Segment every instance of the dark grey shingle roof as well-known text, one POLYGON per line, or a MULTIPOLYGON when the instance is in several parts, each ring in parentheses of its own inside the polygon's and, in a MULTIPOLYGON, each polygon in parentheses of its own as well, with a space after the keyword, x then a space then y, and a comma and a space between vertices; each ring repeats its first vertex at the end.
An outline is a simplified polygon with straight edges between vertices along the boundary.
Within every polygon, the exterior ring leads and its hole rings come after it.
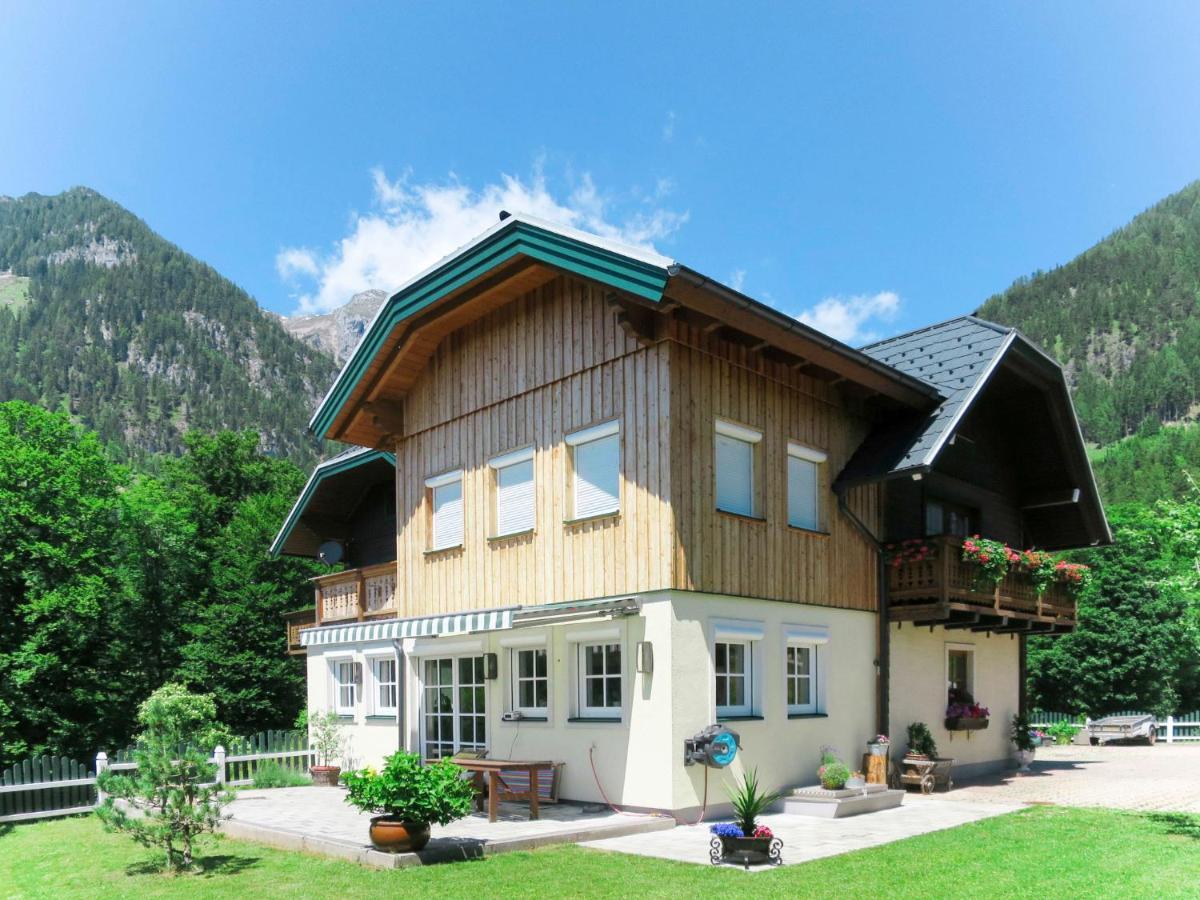
POLYGON ((864 353, 884 363, 936 386, 947 399, 915 429, 910 442, 887 466, 892 472, 931 464, 964 412, 973 394, 981 385, 1012 341, 1016 331, 972 316, 964 316, 884 340, 861 348, 864 353))

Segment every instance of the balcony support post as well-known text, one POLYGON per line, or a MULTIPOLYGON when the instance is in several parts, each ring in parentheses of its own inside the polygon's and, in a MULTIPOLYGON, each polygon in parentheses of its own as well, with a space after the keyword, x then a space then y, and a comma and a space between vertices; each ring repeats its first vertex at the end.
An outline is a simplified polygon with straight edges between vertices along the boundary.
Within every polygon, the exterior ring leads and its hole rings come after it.
POLYGON ((357 593, 357 620, 362 621, 365 616, 367 601, 365 573, 360 567, 357 571, 356 589, 357 593))

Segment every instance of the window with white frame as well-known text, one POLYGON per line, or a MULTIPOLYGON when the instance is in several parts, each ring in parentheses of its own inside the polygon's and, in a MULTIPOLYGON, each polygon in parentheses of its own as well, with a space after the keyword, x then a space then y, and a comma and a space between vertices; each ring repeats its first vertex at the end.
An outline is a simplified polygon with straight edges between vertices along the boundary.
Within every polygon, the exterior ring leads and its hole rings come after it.
POLYGON ((493 469, 495 478, 494 535, 498 537, 532 531, 535 527, 534 448, 526 448, 489 460, 489 466, 493 469))
POLYGON ((947 703, 974 703, 974 646, 965 644, 946 644, 946 665, 947 703))
POLYGON ((579 519, 617 513, 620 507, 620 426, 617 420, 566 435, 565 440, 570 452, 572 473, 572 518, 579 519))
POLYGON ((816 714, 823 711, 822 658, 822 646, 829 642, 829 632, 827 626, 784 625, 784 658, 785 696, 788 715, 792 716, 816 714))
POLYGON ((622 689, 621 644, 615 641, 599 643, 578 643, 578 682, 579 692, 578 715, 584 718, 620 718, 622 705, 622 689))
POLYGON ((787 449, 787 484, 788 524, 794 527, 810 530, 819 530, 821 522, 820 491, 822 468, 827 458, 826 453, 789 441, 787 449))
POLYGON ((372 677, 374 684, 373 713, 377 715, 395 715, 397 711, 397 674, 396 661, 394 657, 378 657, 371 660, 372 677))
POLYGON ((463 477, 462 470, 457 470, 427 479, 426 484, 430 497, 430 550, 440 550, 462 546, 464 533, 463 477))
POLYGON ((761 666, 760 650, 764 632, 762 623, 731 620, 718 620, 713 623, 713 663, 716 711, 718 718, 754 715, 757 707, 758 670, 761 666))
POLYGON ((354 661, 350 659, 343 659, 332 662, 334 711, 339 715, 346 716, 354 716, 357 697, 356 669, 354 661))
POLYGON ((543 718, 548 716, 549 684, 547 650, 543 647, 531 647, 511 649, 511 664, 513 693, 512 708, 524 716, 543 718))
POLYGON ((715 424, 715 451, 716 509, 745 516, 756 516, 755 461, 756 449, 762 438, 762 433, 727 421, 717 420, 715 424))

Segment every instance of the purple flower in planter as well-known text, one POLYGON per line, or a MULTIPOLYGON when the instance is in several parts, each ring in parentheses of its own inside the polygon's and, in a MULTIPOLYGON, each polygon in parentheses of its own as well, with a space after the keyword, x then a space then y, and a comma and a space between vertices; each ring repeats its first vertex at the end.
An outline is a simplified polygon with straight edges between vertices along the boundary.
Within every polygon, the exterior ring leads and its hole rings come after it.
POLYGON ((744 837, 744 833, 740 827, 734 823, 717 823, 710 826, 710 832, 715 835, 721 837, 739 838, 744 837))

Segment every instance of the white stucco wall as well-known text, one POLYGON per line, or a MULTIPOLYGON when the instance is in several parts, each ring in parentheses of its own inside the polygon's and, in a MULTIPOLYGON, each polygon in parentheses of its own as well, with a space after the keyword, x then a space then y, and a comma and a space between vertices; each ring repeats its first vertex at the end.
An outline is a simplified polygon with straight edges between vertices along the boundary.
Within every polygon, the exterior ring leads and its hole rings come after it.
POLYGON ((1009 724, 1019 705, 1018 689, 1019 643, 1014 636, 977 634, 966 630, 905 626, 891 628, 891 666, 890 709, 891 733, 898 753, 907 747, 905 733, 910 722, 921 721, 928 725, 942 756, 956 759, 956 771, 963 775, 1006 766, 1013 753, 1009 738, 1009 724), (974 653, 974 698, 991 712, 989 728, 971 732, 949 732, 944 727, 947 687, 947 646, 970 648, 974 653))
MULTIPOLYGON (((602 801, 601 788, 612 802, 631 807, 677 811, 684 819, 698 811, 702 801, 704 768, 683 766, 683 741, 716 720, 711 640, 713 619, 736 619, 761 623, 764 635, 757 658, 757 712, 762 720, 729 722, 727 726, 741 734, 744 750, 730 771, 709 770, 709 809, 726 804, 725 786, 748 766, 756 766, 763 785, 777 787, 814 783, 821 745, 836 745, 853 769, 873 732, 875 709, 875 617, 871 613, 685 592, 658 592, 641 596, 642 614, 614 621, 506 631, 468 637, 406 641, 405 714, 408 748, 420 748, 418 671, 424 656, 496 652, 500 676, 486 685, 488 746, 491 757, 519 759, 546 759, 566 763, 559 796, 577 801, 602 801), (620 722, 571 721, 576 715, 576 650, 579 639, 621 641, 625 699, 620 722), (784 684, 786 625, 827 628, 830 642, 818 648, 820 717, 788 719, 784 684), (502 722, 501 715, 511 707, 510 657, 513 641, 529 642, 540 636, 545 638, 551 675, 548 721, 502 722), (637 642, 650 641, 654 655, 653 674, 636 673, 637 642)), ((377 764, 398 746, 396 718, 371 719, 369 667, 353 720, 346 723, 351 745, 344 766, 377 764)), ((369 656, 391 652, 390 641, 370 644, 310 648, 308 659, 309 709, 329 709, 333 703, 331 660, 349 657, 364 664, 369 656)))

